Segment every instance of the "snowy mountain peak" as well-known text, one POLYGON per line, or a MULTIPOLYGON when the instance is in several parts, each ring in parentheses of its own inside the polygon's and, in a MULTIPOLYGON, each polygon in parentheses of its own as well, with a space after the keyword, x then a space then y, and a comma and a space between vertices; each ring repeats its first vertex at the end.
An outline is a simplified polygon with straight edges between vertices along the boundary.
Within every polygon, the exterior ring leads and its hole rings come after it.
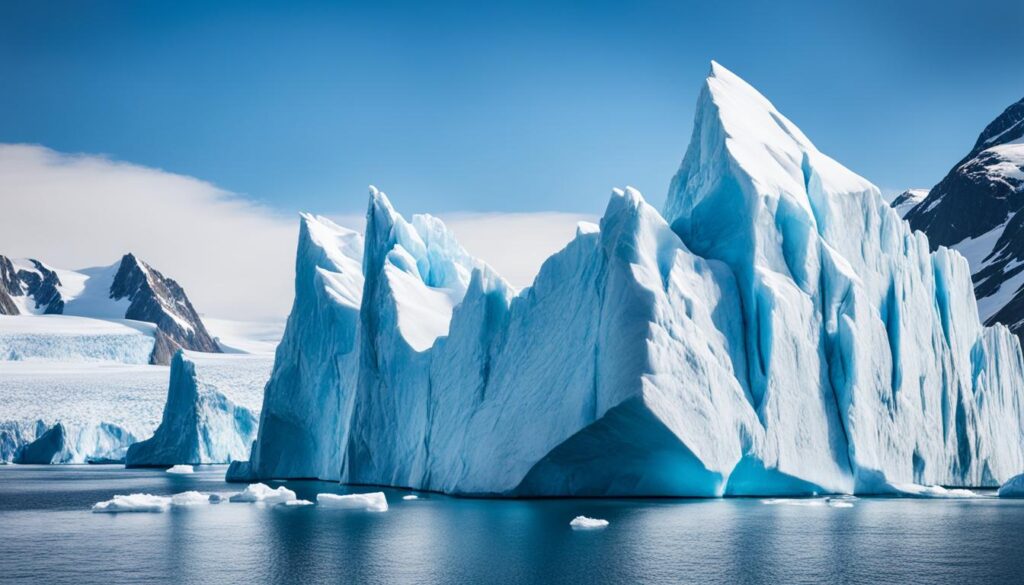
POLYGON ((901 212, 913 228, 925 232, 933 249, 939 246, 951 247, 962 253, 970 262, 980 314, 986 324, 1004 323, 1019 335, 1024 335, 1024 217, 1021 210, 1024 205, 1024 99, 1007 108, 982 131, 973 147, 918 204, 901 212))
POLYGON ((164 276, 129 252, 113 265, 72 271, 50 267, 37 260, 17 260, 0 256, 0 315, 64 315, 94 319, 143 321, 157 325, 151 362, 167 364, 174 351, 181 347, 204 352, 220 352, 218 347, 206 330, 183 290, 175 281, 164 276))
POLYGON ((1009 107, 982 131, 971 153, 976 153, 992 146, 1014 142, 1024 138, 1024 98, 1009 107))
POLYGON ((220 352, 219 348, 204 326, 197 312, 178 283, 128 253, 123 256, 109 289, 109 298, 115 302, 125 300, 130 302, 124 317, 128 319, 154 323, 158 326, 157 346, 154 352, 154 363, 168 363, 177 350, 183 348, 204 352, 220 352))
POLYGON ((930 189, 907 189, 893 198, 890 204, 897 212, 901 217, 905 216, 907 212, 927 197, 930 189))

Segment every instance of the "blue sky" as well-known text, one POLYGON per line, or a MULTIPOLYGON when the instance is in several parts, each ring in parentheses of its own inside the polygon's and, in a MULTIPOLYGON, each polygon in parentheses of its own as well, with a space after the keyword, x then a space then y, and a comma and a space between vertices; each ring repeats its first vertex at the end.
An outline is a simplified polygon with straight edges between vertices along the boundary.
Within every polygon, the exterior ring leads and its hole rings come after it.
POLYGON ((823 150, 886 190, 932 185, 968 150, 984 125, 1024 93, 1023 3, 1018 0, 979 2, 868 2, 801 2, 375 3, 91 2, 8 2, 0 6, 0 142, 40 144, 64 153, 91 153, 200 178, 284 212, 360 213, 369 182, 386 189, 400 209, 415 211, 563 211, 599 214, 613 185, 634 184, 659 206, 688 141, 695 100, 712 57, 759 88, 823 150))

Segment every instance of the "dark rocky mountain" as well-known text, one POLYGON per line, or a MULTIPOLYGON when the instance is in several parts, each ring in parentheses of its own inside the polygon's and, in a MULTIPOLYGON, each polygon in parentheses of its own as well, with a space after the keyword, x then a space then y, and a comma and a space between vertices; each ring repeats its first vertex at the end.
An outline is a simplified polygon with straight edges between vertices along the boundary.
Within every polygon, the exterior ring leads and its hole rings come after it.
POLYGON ((0 315, 17 315, 19 311, 12 297, 11 291, 16 290, 20 292, 21 288, 15 269, 13 265, 7 257, 0 256, 0 315))
POLYGON ((927 233, 932 247, 947 246, 961 251, 970 261, 981 316, 988 325, 997 322, 1006 324, 1020 336, 1024 333, 1024 217, 1024 207, 1024 98, 1009 107, 984 129, 972 149, 922 200, 907 211, 904 216, 913 228, 927 233))
MULTIPOLYGON (((206 352, 221 352, 220 348, 209 334, 181 286, 129 253, 122 257, 115 273, 99 284, 102 293, 110 301, 107 318, 115 317, 153 323, 157 326, 156 341, 151 359, 151 363, 168 364, 178 348, 206 352), (122 308, 127 300, 127 309, 122 308)), ((67 314, 94 317, 98 315, 85 313, 80 314, 67 306, 73 298, 68 298, 58 272, 35 260, 17 263, 6 257, 0 255, 0 315, 16 315, 26 312, 33 314, 67 314)))
POLYGON ((15 315, 21 313, 14 301, 16 297, 27 297, 34 305, 37 311, 46 314, 62 314, 64 305, 59 289, 62 284, 56 272, 35 260, 30 260, 33 266, 32 270, 15 267, 10 259, 0 255, 0 306, 0 314, 15 315))
POLYGON ((154 362, 168 364, 178 348, 207 352, 220 352, 219 348, 206 329, 183 289, 172 279, 166 277, 129 253, 123 257, 110 289, 111 298, 115 300, 128 298, 131 302, 124 318, 154 323, 158 326, 158 335, 154 355, 154 362))

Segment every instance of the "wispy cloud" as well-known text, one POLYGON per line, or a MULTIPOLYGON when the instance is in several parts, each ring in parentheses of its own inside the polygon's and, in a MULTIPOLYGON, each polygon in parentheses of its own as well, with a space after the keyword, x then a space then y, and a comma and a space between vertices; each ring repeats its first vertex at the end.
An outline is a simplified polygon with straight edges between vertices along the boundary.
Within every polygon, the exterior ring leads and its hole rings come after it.
MULTIPOLYGON (((58 267, 77 268, 114 263, 129 250, 183 285, 202 314, 235 319, 274 319, 287 315, 293 294, 293 270, 298 218, 280 213, 195 178, 92 155, 66 155, 41 146, 0 143, 0 254, 37 258, 58 267)), ((595 221, 593 216, 552 212, 530 213, 456 213, 440 214, 466 249, 489 263, 517 287, 529 285, 542 262, 572 239, 577 221, 595 221)), ((362 230, 362 217, 343 216, 342 224, 362 230)))
POLYGON ((114 263, 129 250, 183 285, 200 312, 235 318, 270 318, 286 315, 291 298, 294 250, 298 219, 280 215, 203 181, 190 177, 89 155, 68 155, 34 145, 0 145, 0 254, 37 258, 58 267, 77 268, 114 263))

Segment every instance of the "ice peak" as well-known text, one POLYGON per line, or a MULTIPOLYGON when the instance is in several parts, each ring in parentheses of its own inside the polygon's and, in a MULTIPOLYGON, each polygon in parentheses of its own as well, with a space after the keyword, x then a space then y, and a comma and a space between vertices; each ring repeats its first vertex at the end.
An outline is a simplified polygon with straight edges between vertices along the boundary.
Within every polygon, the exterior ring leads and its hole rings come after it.
POLYGON ((635 188, 631 186, 627 186, 624 188, 612 188, 610 207, 614 204, 619 205, 626 204, 634 208, 645 202, 644 198, 640 192, 635 188))
POLYGON ((370 184, 367 215, 368 229, 369 230, 369 222, 375 218, 379 218, 393 225, 395 218, 399 216, 386 194, 374 186, 370 184))
POLYGON ((810 211, 807 195, 808 182, 813 178, 821 182, 826 191, 834 193, 877 191, 870 183, 820 152, 800 129, 786 117, 760 92, 737 75, 717 62, 713 62, 698 102, 692 137, 679 171, 674 179, 665 208, 665 216, 669 223, 688 215, 711 194, 735 181, 750 196, 764 196, 764 200, 748 199, 751 211, 784 196, 797 206, 810 211))

